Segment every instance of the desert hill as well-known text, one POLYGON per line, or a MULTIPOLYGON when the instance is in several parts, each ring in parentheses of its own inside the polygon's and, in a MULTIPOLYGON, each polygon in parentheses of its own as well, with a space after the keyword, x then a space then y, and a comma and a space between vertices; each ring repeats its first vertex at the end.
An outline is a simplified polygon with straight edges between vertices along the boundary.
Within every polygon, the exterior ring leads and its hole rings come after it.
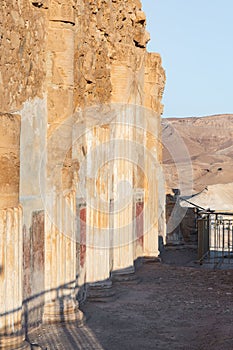
POLYGON ((163 118, 162 122, 163 140, 163 165, 167 188, 167 192, 170 192, 171 188, 180 188, 183 194, 190 194, 204 189, 207 185, 222 184, 233 182, 233 114, 223 114, 204 117, 178 118, 163 118))

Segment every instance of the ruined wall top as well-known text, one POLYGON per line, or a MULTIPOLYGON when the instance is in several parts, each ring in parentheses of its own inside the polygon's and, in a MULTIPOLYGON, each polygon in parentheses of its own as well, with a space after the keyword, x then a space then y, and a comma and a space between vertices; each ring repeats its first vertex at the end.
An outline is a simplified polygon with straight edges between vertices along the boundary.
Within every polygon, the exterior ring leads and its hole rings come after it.
POLYGON ((0 23, 0 49, 1 53, 0 62, 0 112, 13 112, 20 109, 22 105, 28 98, 42 97, 43 85, 45 78, 45 54, 46 18, 43 11, 39 14, 28 0, 15 1, 1 0, 0 23))
MULTIPOLYGON (((2 54, 0 60, 0 112, 15 112, 21 109, 24 102, 35 97, 42 97, 47 88, 48 62, 48 44, 47 40, 50 23, 59 24, 70 26, 74 32, 74 112, 78 107, 99 103, 109 103, 115 93, 115 100, 119 99, 113 85, 114 81, 111 77, 111 67, 122 66, 127 67, 131 72, 131 89, 136 80, 136 85, 140 85, 138 89, 143 89, 142 77, 145 71, 145 66, 148 66, 151 81, 155 82, 157 91, 153 91, 154 98, 161 100, 165 78, 164 72, 158 57, 152 59, 150 55, 146 55, 146 45, 150 38, 146 28, 146 17, 142 9, 140 0, 29 0, 13 1, 3 0, 0 16, 1 33, 0 40, 0 47, 2 54), (148 65, 148 59, 152 62, 148 65)), ((161 113, 162 107, 155 106, 154 102, 149 103, 148 98, 145 104, 161 113)))
POLYGON ((110 102, 114 87, 111 78, 111 67, 114 65, 120 65, 131 68, 132 74, 137 71, 143 66, 143 58, 146 51, 146 45, 149 40, 149 35, 146 30, 146 18, 144 13, 141 9, 141 5, 140 1, 126 0, 127 1, 117 0, 93 0, 88 2, 81 0, 76 1, 76 41, 75 46, 76 50, 75 55, 75 107, 97 103, 101 103, 110 102))

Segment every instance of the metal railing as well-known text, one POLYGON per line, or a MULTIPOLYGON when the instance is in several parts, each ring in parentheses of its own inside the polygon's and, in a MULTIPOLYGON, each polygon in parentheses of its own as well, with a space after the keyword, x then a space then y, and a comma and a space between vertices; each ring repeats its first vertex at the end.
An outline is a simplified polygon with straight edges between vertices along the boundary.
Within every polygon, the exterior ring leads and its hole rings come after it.
POLYGON ((212 264, 216 268, 224 264, 232 264, 233 268, 233 213, 216 212, 212 213, 206 212, 201 212, 202 217, 198 219, 198 259, 200 263, 207 263, 212 264))

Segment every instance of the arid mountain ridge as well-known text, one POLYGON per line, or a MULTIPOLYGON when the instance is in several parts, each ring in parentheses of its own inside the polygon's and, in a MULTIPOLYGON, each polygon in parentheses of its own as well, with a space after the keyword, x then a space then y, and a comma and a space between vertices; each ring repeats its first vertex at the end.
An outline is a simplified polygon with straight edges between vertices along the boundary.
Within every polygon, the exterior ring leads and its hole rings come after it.
POLYGON ((207 185, 233 183, 233 114, 223 114, 204 117, 176 118, 165 118, 162 120, 163 142, 163 165, 167 188, 167 192, 171 192, 171 188, 181 188, 181 192, 188 195, 204 189, 207 185))

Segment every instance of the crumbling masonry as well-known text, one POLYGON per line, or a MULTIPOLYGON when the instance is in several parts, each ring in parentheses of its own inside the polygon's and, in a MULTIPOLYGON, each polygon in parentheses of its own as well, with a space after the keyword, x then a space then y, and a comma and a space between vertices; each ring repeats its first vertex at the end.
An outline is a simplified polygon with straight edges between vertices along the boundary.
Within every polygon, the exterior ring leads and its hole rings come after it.
POLYGON ((0 43, 1 47, 0 68, 0 282, 0 349, 30 349, 26 340, 27 332, 42 322, 76 321, 81 324, 84 318, 79 308, 79 301, 86 297, 101 298, 113 295, 112 281, 133 279, 135 262, 139 257, 152 258, 159 256, 158 240, 164 238, 164 184, 161 169, 161 158, 162 154, 160 117, 163 107, 161 103, 165 81, 165 75, 159 54, 148 53, 145 47, 150 38, 145 29, 146 19, 139 0, 24 0, 16 1, 2 0, 0 18, 0 43))

